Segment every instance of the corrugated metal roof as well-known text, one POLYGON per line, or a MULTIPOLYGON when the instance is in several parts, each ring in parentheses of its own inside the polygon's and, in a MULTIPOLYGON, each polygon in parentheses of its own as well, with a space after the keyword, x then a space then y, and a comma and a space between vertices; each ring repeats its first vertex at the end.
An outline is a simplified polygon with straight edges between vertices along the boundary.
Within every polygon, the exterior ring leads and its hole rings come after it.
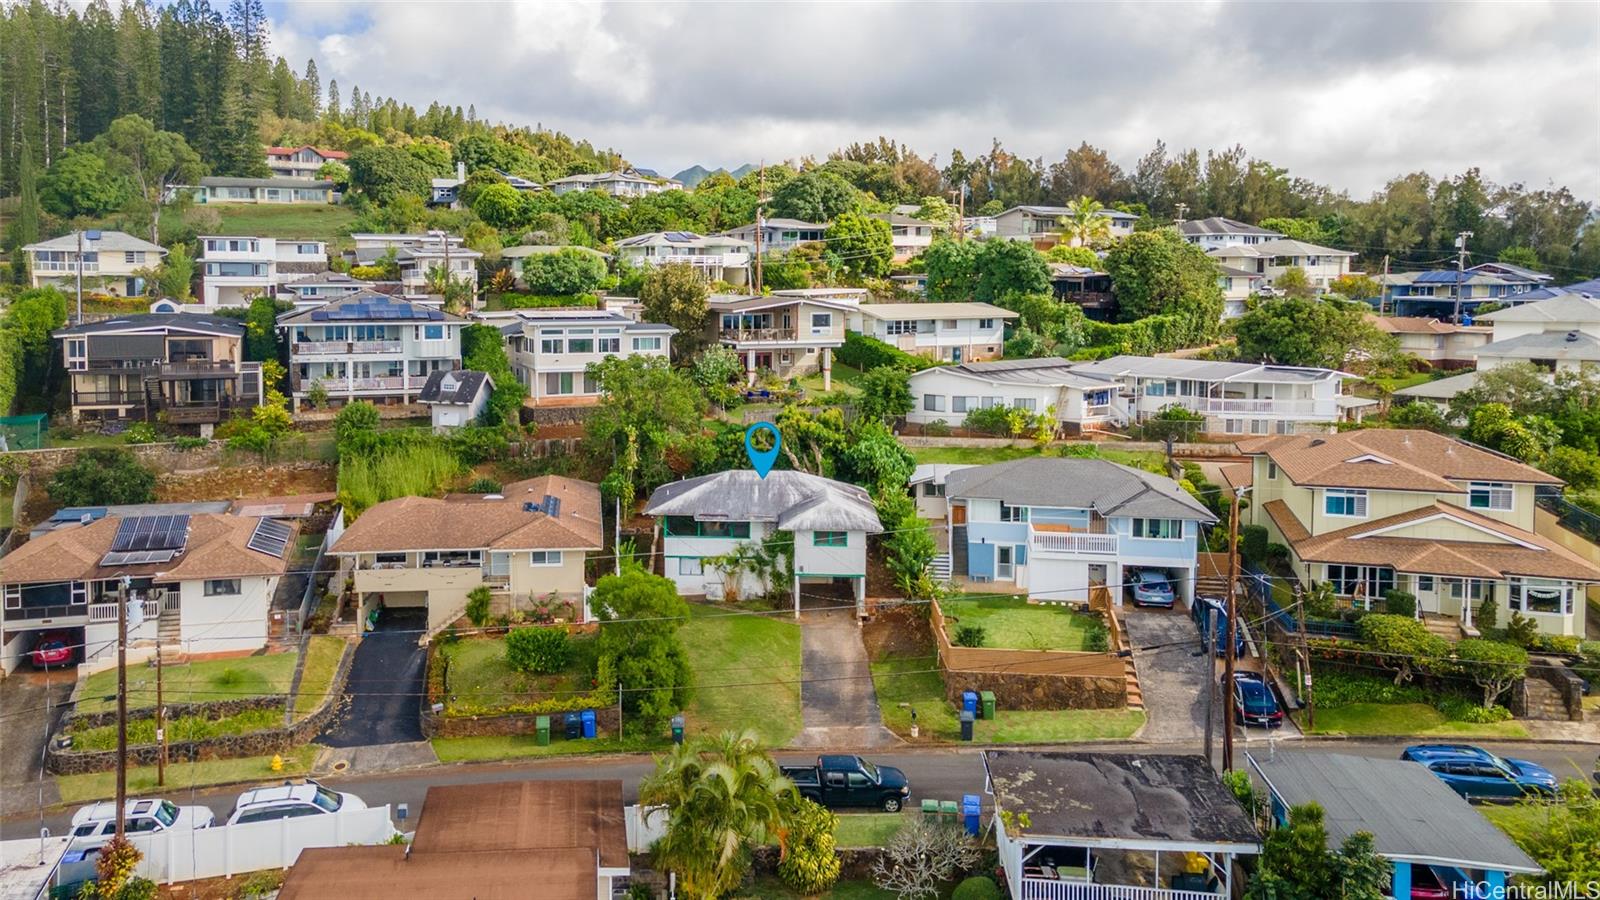
POLYGON ((877 533, 882 529, 869 494, 861 487, 794 470, 773 470, 764 478, 751 470, 730 470, 662 485, 653 492, 644 512, 653 516, 688 516, 709 521, 773 521, 782 530, 839 530, 877 533))

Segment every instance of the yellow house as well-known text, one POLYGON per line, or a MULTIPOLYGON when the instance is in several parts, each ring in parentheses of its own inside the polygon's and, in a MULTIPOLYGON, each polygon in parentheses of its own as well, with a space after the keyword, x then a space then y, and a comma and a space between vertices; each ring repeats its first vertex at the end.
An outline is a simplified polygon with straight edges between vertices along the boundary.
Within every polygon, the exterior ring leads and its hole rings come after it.
POLYGON ((1266 527, 1270 541, 1285 544, 1300 583, 1330 582, 1338 595, 1360 602, 1381 598, 1389 589, 1413 593, 1421 616, 1453 621, 1469 634, 1480 604, 1492 600, 1502 625, 1514 610, 1534 620, 1545 634, 1584 635, 1584 586, 1600 580, 1600 569, 1534 531, 1535 491, 1539 486, 1560 486, 1561 480, 1506 456, 1428 431, 1375 429, 1327 435, 1285 435, 1243 440, 1237 446, 1252 461, 1223 468, 1229 485, 1249 490, 1250 503, 1241 521, 1266 527))
POLYGON ((379 503, 364 512, 334 543, 330 552, 341 560, 341 570, 352 578, 363 616, 373 607, 426 609, 429 633, 445 628, 464 613, 469 593, 481 585, 490 588, 496 612, 527 611, 549 597, 572 602, 575 621, 587 621, 585 567, 587 553, 603 547, 599 488, 592 483, 556 476, 544 476, 508 485, 500 494, 449 495, 445 498, 405 497, 379 503))

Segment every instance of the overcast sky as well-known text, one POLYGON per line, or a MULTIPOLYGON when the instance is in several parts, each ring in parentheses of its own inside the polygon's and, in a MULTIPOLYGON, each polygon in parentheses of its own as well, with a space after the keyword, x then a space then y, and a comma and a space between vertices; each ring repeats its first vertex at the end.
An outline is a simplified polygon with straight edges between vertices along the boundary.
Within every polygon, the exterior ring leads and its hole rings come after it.
POLYGON ((1221 148, 1235 143, 1297 175, 1365 196, 1393 175, 1423 169, 1439 177, 1477 164, 1492 181, 1565 184, 1585 199, 1600 200, 1600 3, 1118 3, 1105 5, 1018 3, 529 3, 416 0, 383 3, 274 0, 272 50, 300 67, 315 55, 323 78, 423 107, 433 100, 476 108, 480 118, 553 128, 618 150, 634 163, 670 174, 696 162, 711 168, 824 154, 842 145, 887 135, 945 163, 953 146, 976 156, 997 136, 1013 153, 1054 162, 1083 140, 1103 148, 1126 170, 1160 138, 1171 148, 1221 148))

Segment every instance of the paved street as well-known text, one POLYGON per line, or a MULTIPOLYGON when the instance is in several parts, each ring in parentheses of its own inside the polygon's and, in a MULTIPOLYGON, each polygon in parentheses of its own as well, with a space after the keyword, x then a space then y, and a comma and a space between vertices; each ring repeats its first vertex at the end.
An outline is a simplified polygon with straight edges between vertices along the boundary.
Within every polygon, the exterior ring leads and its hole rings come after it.
MULTIPOLYGON (((583 757, 527 762, 443 766, 397 773, 324 779, 327 785, 357 794, 370 804, 408 804, 410 818, 414 822, 429 786, 480 783, 520 779, 573 779, 620 778, 624 783, 625 801, 635 802, 639 780, 653 767, 648 756, 583 757)), ((872 761, 902 768, 910 779, 914 798, 958 799, 963 793, 983 793, 984 776, 977 748, 940 748, 923 750, 899 750, 867 754, 872 761)), ((1589 778, 1598 751, 1593 746, 1515 743, 1483 743, 1496 753, 1539 762, 1561 777, 1589 778)), ((1242 766, 1244 753, 1292 752, 1301 746, 1322 751, 1388 758, 1397 758, 1405 742, 1277 741, 1275 749, 1255 732, 1237 742, 1237 764, 1242 766)), ((180 804, 196 803, 210 807, 219 818, 227 816, 240 787, 171 791, 165 796, 180 804)), ((1199 744, 1154 747, 1130 744, 1089 744, 1042 749, 1114 752, 1198 753, 1199 744)), ((36 811, 0 820, 0 839, 37 836, 40 820, 36 811)), ((48 811, 43 818, 44 825, 58 834, 71 817, 70 807, 48 811)), ((776 754, 784 765, 810 762, 810 755, 792 752, 776 754)))

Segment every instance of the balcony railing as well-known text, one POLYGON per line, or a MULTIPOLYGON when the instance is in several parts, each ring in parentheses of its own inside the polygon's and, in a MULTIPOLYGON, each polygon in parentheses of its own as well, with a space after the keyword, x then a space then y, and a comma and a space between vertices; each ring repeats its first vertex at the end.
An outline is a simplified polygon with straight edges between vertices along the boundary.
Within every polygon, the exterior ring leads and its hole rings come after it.
POLYGON ((1119 548, 1117 535, 1073 532, 1033 532, 1031 543, 1035 551, 1095 555, 1117 555, 1119 548))
POLYGON ((80 407, 89 406, 135 406, 146 404, 146 396, 139 391, 106 391, 102 392, 72 392, 72 405, 80 407))
POLYGON ((161 376, 220 375, 231 375, 247 369, 259 370, 259 363, 236 364, 233 360, 191 359, 168 363, 161 366, 157 374, 161 376))
POLYGON ((651 265, 688 264, 694 267, 712 268, 725 267, 747 267, 750 263, 749 255, 740 253, 730 253, 726 254, 713 254, 693 255, 689 254, 648 256, 640 257, 643 261, 651 265))
MULTIPOLYGON (((1309 400, 1194 398, 1199 404, 1197 411, 1221 415, 1235 414, 1248 415, 1310 416, 1319 414, 1317 401, 1309 400)), ((1335 406, 1330 402, 1325 405, 1325 414, 1332 414, 1335 406)))
MULTIPOLYGON (((48 272, 77 272, 77 264, 72 261, 41 261, 33 263, 33 271, 48 272)), ((97 262, 87 262, 83 264, 82 271, 86 273, 98 272, 99 267, 97 262)))
POLYGON ((381 353, 397 353, 403 351, 403 342, 399 340, 379 340, 377 341, 311 341, 294 343, 292 349, 293 355, 339 355, 381 353))
MULTIPOLYGON (((118 604, 113 602, 91 604, 88 609, 90 623, 116 622, 118 618, 118 604)), ((143 617, 147 620, 152 620, 159 617, 166 604, 166 592, 162 592, 154 597, 143 601, 143 617)))
POLYGON ((85 604, 40 606, 25 606, 18 608, 9 608, 4 611, 4 619, 9 621, 51 619, 82 616, 89 607, 85 604))
POLYGON ((830 328, 817 333, 807 329, 785 328, 738 328, 734 329, 722 329, 719 333, 720 340, 741 343, 796 343, 800 344, 831 343, 842 340, 842 330, 830 328))
POLYGON ((1098 884, 1087 882, 1024 877, 1022 881, 1021 900, 1218 900, 1219 894, 1208 892, 1189 891, 1150 887, 1098 884))

